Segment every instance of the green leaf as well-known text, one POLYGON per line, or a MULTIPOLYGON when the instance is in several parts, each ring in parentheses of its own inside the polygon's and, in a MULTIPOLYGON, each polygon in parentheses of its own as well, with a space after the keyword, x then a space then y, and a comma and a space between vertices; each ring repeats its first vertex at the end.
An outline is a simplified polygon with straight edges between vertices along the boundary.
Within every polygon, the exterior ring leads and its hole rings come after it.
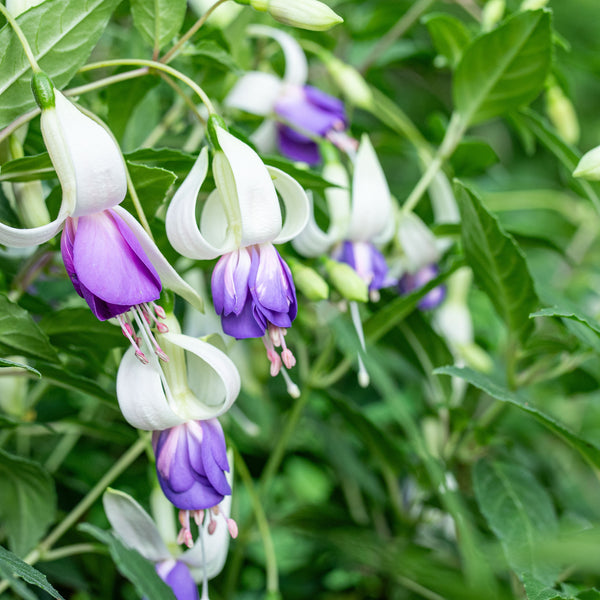
POLYGON ((130 0, 131 7, 135 26, 147 42, 157 51, 161 49, 177 35, 182 27, 186 9, 186 0, 130 0))
POLYGON ((571 594, 564 594, 548 586, 531 576, 525 574, 522 579, 527 595, 528 600, 548 600, 575 599, 571 594))
POLYGON ((80 524, 79 529, 89 534, 107 546, 117 568, 122 575, 132 582, 141 596, 151 600, 174 600, 175 597, 170 587, 159 577, 152 563, 143 557, 136 551, 123 545, 112 533, 98 528, 88 523, 80 524))
POLYGON ((157 149, 151 148, 142 148, 125 155, 127 162, 132 165, 140 165, 148 167, 158 167, 176 174, 177 177, 185 178, 188 174, 196 160, 197 156, 183 151, 166 148, 157 149))
POLYGON ((9 301, 6 296, 0 294, 0 353, 5 355, 12 354, 17 354, 36 359, 40 359, 51 362, 58 362, 58 358, 55 350, 51 345, 47 336, 33 320, 29 313, 17 305, 9 301))
POLYGON ((0 170, 0 181, 27 181, 41 179, 51 179, 56 177, 56 174, 47 152, 37 155, 24 157, 12 160, 3 164, 0 170))
MULTIPOLYGON (((105 28, 114 10, 121 0, 46 0, 16 18, 30 44, 34 54, 42 69, 50 76, 57 88, 62 89, 71 79, 82 64, 86 61, 105 28)), ((36 105, 30 87, 31 69, 21 45, 11 27, 7 23, 0 32, 0 127, 3 127, 22 114, 36 105)))
POLYGON ((30 565, 23 561, 13 553, 0 546, 0 576, 10 581, 14 588, 22 598, 36 600, 37 596, 27 590, 19 581, 16 577, 20 578, 27 582, 40 588, 58 600, 64 600, 60 593, 48 582, 46 576, 30 565))
POLYGON ((433 373, 439 375, 443 374, 461 378, 497 400, 510 404, 529 414, 551 431, 556 434, 582 455, 584 459, 596 468, 600 468, 600 445, 582 438, 554 418, 536 407, 523 392, 511 392, 488 376, 467 367, 461 368, 449 366, 436 369, 433 373))
POLYGON ((475 39, 465 50, 455 74, 453 93, 455 109, 464 125, 475 124, 500 115, 523 106, 532 101, 542 90, 550 67, 552 55, 551 22, 550 12, 543 10, 521 12, 510 19, 503 25, 475 39))
MULTIPOLYGON (((154 216, 165 199, 168 191, 176 179, 176 174, 158 167, 149 167, 144 165, 129 163, 128 161, 130 175, 147 217, 154 216)), ((123 204, 126 209, 135 214, 135 209, 131 201, 128 197, 123 204)))
POLYGON ((557 537, 558 523, 552 502, 548 494, 531 473, 517 464, 486 459, 482 459, 475 464, 473 470, 473 483, 476 500, 490 527, 501 543, 511 568, 521 577, 526 574, 547 585, 552 586, 560 572, 558 568, 536 555, 536 551, 543 542, 557 537))
POLYGON ((220 66, 235 73, 242 73, 242 69, 233 58, 224 48, 214 41, 210 40, 202 40, 195 45, 191 50, 186 51, 186 55, 193 56, 196 62, 204 65, 215 66, 220 66))
POLYGON ((432 13, 425 16, 421 21, 427 28, 437 53, 445 58, 450 66, 453 68, 458 64, 465 48, 471 40, 471 35, 463 23, 455 17, 444 13, 432 13))
POLYGON ((280 157, 268 156, 261 156, 264 164, 278 168, 285 172, 294 178, 302 187, 314 190, 322 190, 336 186, 313 171, 305 168, 298 167, 296 163, 280 157))
POLYGON ((23 556, 37 543, 50 524, 54 521, 56 509, 56 497, 53 480, 50 476, 39 464, 17 456, 12 455, 0 450, 0 480, 2 484, 0 488, 0 520, 7 535, 9 546, 17 555, 23 556))
POLYGON ((64 389, 68 389, 90 395, 104 401, 114 404, 115 400, 114 392, 108 392, 94 380, 72 372, 64 367, 56 367, 49 365, 37 365, 40 371, 44 380, 64 389))
POLYGON ((512 237, 503 231, 496 217, 490 214, 471 190, 458 183, 456 187, 456 193, 462 217, 462 241, 466 260, 473 270, 476 282, 488 296, 498 313, 510 330, 522 340, 528 336, 534 325, 528 316, 537 306, 538 300, 524 255, 512 237))
POLYGON ((492 165, 498 163, 498 156, 488 143, 477 139, 466 139, 461 142, 452 155, 450 159, 450 163, 456 177, 467 177, 477 175, 483 172, 492 165))
POLYGON ((6 358, 0 358, 0 367, 16 367, 20 369, 24 369, 37 376, 41 377, 42 375, 38 370, 34 368, 19 362, 15 362, 14 360, 10 360, 6 358))

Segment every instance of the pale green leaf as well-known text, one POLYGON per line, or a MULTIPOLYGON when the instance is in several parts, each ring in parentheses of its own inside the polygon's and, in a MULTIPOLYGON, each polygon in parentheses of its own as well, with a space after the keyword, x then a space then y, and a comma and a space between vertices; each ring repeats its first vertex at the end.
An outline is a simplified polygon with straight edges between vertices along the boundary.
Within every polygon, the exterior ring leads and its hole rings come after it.
POLYGON ((28 365, 19 362, 4 358, 0 358, 0 367, 8 368, 7 367, 24 369, 40 377, 42 376, 39 371, 28 365))
POLYGON ((48 526, 54 521, 56 509, 56 497, 53 480, 50 476, 39 464, 17 456, 12 455, 0 450, 0 514, 0 520, 7 535, 9 546, 17 555, 22 556, 36 544, 45 532, 48 526))
MULTIPOLYGON (((50 76, 57 88, 62 89, 71 79, 82 64, 86 61, 105 28, 114 10, 121 0, 45 0, 44 2, 20 15, 17 20, 30 44, 34 54, 42 69, 50 76)), ((30 86, 31 69, 21 45, 10 26, 6 24, 0 32, 0 127, 4 126, 26 111, 34 107, 35 103, 30 86)))
POLYGON ((58 600, 64 600, 60 593, 48 582, 46 576, 30 565, 23 561, 13 553, 0 546, 0 577, 8 579, 16 592, 23 598, 35 600, 38 597, 28 590, 17 578, 22 579, 28 583, 37 586, 58 600))
POLYGON ((533 283, 524 255, 512 237, 503 230, 496 217, 488 212, 474 193, 457 182, 456 193, 462 217, 462 240, 466 260, 473 270, 476 282, 489 297, 496 310, 511 332, 524 341, 534 326, 528 315, 535 310, 539 302, 535 293, 533 283))
POLYGON ((466 49, 456 69, 453 92, 455 109, 465 125, 478 123, 526 105, 542 91, 551 64, 552 52, 551 24, 550 13, 544 10, 522 12, 510 19, 503 25, 475 39, 466 49))
POLYGON ((171 589, 158 575, 152 563, 143 557, 135 550, 127 547, 111 533, 98 528, 88 523, 80 524, 79 529, 89 534, 107 546, 117 568, 121 574, 133 583, 140 595, 148 600, 174 600, 175 597, 171 589))
POLYGON ((161 49, 179 33, 184 19, 187 5, 185 0, 130 0, 131 7, 135 26, 149 44, 157 51, 161 49))
POLYGON ((448 14, 442 13, 432 13, 423 17, 422 21, 426 26, 435 48, 439 55, 443 56, 451 67, 455 67, 461 58, 464 49, 470 41, 471 37, 465 25, 457 18, 448 14))

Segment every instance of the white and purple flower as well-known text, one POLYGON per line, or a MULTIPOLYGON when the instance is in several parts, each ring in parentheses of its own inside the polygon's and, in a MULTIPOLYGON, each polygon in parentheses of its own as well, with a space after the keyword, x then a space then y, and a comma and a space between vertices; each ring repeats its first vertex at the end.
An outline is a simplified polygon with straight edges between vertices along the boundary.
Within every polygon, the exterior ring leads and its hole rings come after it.
MULTIPOLYGON (((398 282, 399 289, 402 294, 408 294, 421 288, 439 275, 439 269, 436 264, 431 264, 423 267, 414 273, 405 272, 398 282)), ((431 310, 438 307, 443 301, 446 295, 446 286, 440 285, 430 291, 422 297, 417 306, 422 310, 431 310)))
POLYGON ((297 302, 291 272, 273 245, 293 239, 305 227, 309 216, 309 201, 303 189, 294 179, 279 169, 264 165, 255 151, 221 127, 214 126, 219 149, 214 152, 213 172, 217 189, 210 193, 203 206, 199 226, 195 220, 197 197, 208 170, 208 152, 203 148, 194 167, 172 199, 166 218, 167 234, 172 245, 180 254, 195 259, 209 260, 221 256, 212 275, 212 293, 216 311, 220 315, 224 331, 236 338, 262 337, 272 366, 271 373, 276 376, 283 362, 289 369, 296 361, 286 346, 284 336, 297 314, 297 302), (282 216, 277 191, 285 208, 285 221, 282 216), (280 345, 283 351, 280 357, 274 349, 280 345))
POLYGON ((312 165, 319 163, 321 158, 316 138, 328 139, 345 151, 356 152, 357 142, 345 133, 348 123, 344 105, 342 101, 312 86, 306 84, 308 71, 306 58, 298 42, 287 33, 267 26, 257 25, 247 28, 250 35, 271 37, 278 42, 283 51, 285 59, 285 72, 282 79, 271 73, 252 71, 242 76, 231 90, 225 101, 228 106, 267 118, 251 138, 261 151, 270 151, 277 145, 283 156, 312 165))

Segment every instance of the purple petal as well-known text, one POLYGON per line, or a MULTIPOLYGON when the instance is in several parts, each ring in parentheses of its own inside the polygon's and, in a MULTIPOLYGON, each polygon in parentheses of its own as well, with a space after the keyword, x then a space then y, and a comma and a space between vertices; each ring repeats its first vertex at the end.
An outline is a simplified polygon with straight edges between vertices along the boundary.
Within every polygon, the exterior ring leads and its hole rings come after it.
POLYGON ((267 324, 259 315, 255 316, 252 300, 248 299, 239 315, 230 315, 221 317, 222 326, 225 333, 237 339, 257 338, 263 336, 266 330, 267 324))
MULTIPOLYGON (((413 274, 409 273, 405 273, 401 278, 399 282, 399 289, 401 293, 407 294, 419 289, 425 285, 439 274, 439 270, 436 264, 431 264, 420 269, 413 274)), ((435 288, 426 294, 418 303, 418 307, 423 310, 429 310, 437 307, 444 300, 446 293, 446 289, 443 285, 435 288)))
POLYGON ((258 253, 254 248, 252 254, 252 264, 249 277, 250 291, 256 303, 270 310, 277 312, 287 312, 291 302, 293 292, 290 288, 289 279, 282 266, 282 261, 275 247, 271 244, 261 244, 258 253))
POLYGON ((177 561, 171 568, 171 560, 156 564, 156 570, 161 578, 172 590, 175 596, 176 600, 199 600, 199 595, 197 586, 187 566, 183 562, 177 561))
POLYGON ((108 210, 79 218, 73 246, 73 264, 80 284, 88 289, 91 293, 107 303, 132 306, 140 303, 157 299, 161 290, 160 281, 154 269, 147 266, 148 260, 143 251, 131 233, 124 237, 120 224, 108 210))
POLYGON ((208 479, 213 488, 218 492, 225 495, 231 494, 231 489, 222 468, 218 464, 215 458, 214 454, 220 451, 218 448, 219 444, 225 447, 224 437, 222 431, 216 431, 209 427, 204 427, 205 439, 203 444, 202 463, 208 479))
POLYGON ((341 100, 331 95, 326 93, 319 89, 310 85, 306 85, 304 88, 305 95, 308 101, 333 115, 345 123, 347 122, 346 114, 344 104, 341 100))
POLYGON ((248 288, 248 279, 251 263, 250 254, 246 248, 242 248, 233 252, 223 255, 216 264, 211 281, 211 288, 216 312, 221 315, 238 314, 242 311, 247 298, 248 288))
POLYGON ((278 126, 278 144, 281 154, 292 160, 304 162, 312 166, 317 165, 321 159, 317 144, 309 139, 294 133, 289 127, 283 126, 278 126))
POLYGON ((213 455, 215 460, 222 470, 229 472, 230 468, 227 456, 226 446, 222 427, 218 419, 214 418, 215 419, 210 419, 203 422, 203 428, 212 430, 212 434, 222 440, 222 443, 213 445, 213 455))

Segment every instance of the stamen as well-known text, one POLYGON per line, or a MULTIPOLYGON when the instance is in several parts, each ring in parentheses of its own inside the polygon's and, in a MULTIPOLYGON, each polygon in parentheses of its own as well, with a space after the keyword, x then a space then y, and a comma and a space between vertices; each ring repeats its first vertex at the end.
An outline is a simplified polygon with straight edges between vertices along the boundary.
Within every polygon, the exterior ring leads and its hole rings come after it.
POLYGON ((193 510, 195 511, 191 511, 193 517, 196 524, 200 527, 203 521, 204 517, 204 510, 193 510))
POLYGON ((179 532, 177 539, 177 543, 180 544, 184 543, 188 548, 192 548, 194 544, 193 539, 191 532, 189 519, 190 517, 190 511, 186 510, 180 510, 178 515, 180 523, 182 528, 179 532))
MULTIPOLYGON (((363 352, 366 352, 365 339, 362 324, 360 317, 358 305, 355 301, 349 303, 352 320, 363 352)), ((360 386, 364 388, 368 386, 370 382, 370 378, 359 351, 358 356, 358 381, 360 386)))
POLYGON ((271 376, 276 376, 279 372, 281 368, 282 364, 281 358, 274 349, 272 340, 268 335, 264 335, 262 339, 267 351, 267 357, 271 363, 270 372, 271 376))
POLYGON ((285 368, 282 368, 281 373, 285 381, 288 394, 293 398, 296 399, 300 397, 301 393, 299 388, 291 379, 285 368))
POLYGON ((230 534, 230 535, 233 539, 237 538, 238 534, 238 526, 235 520, 230 518, 229 518, 225 521, 227 521, 228 530, 230 534))
POLYGON ((154 348, 155 353, 162 361, 168 362, 169 359, 165 352, 161 349, 158 343, 154 337, 148 324, 143 316, 143 309, 139 306, 133 306, 132 310, 139 328, 145 332, 147 337, 150 341, 154 348))
POLYGON ((167 325, 159 321, 158 318, 165 318, 166 314, 163 308, 158 306, 153 302, 151 303, 143 303, 142 307, 142 311, 147 322, 150 326, 155 325, 160 333, 167 333, 169 330, 167 325))
POLYGON ((280 335, 280 339, 283 350, 281 354, 281 358, 285 366, 289 369, 296 365, 296 360, 292 352, 288 349, 286 345, 284 336, 286 335, 286 330, 284 329, 280 331, 282 331, 282 335, 280 335))
POLYGON ((122 331, 134 348, 136 357, 144 364, 148 364, 148 359, 141 350, 139 346, 139 339, 135 334, 133 328, 131 324, 127 319, 125 314, 117 315, 117 319, 121 326, 122 331))
POLYGON ((358 140, 353 138, 343 131, 338 131, 334 129, 329 131, 326 136, 326 138, 342 151, 348 154, 351 159, 354 160, 359 144, 358 140))

